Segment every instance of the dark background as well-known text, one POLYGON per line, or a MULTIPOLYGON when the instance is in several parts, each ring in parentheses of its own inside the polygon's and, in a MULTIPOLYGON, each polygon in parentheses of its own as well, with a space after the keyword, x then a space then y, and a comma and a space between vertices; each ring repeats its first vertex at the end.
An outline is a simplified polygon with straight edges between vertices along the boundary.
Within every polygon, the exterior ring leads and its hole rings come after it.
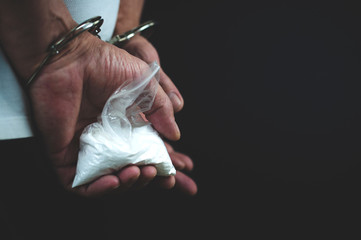
POLYGON ((358 221, 353 220, 358 214, 360 183, 361 104, 360 6, 357 1, 161 1, 147 1, 144 13, 144 20, 153 19, 160 21, 159 28, 150 39, 159 51, 162 66, 179 88, 185 98, 185 108, 175 116, 183 134, 182 139, 173 145, 179 150, 192 156, 196 167, 192 174, 199 184, 199 195, 182 202, 190 219, 182 221, 185 227, 191 225, 200 232, 211 236, 215 234, 246 237, 247 233, 264 234, 271 230, 279 234, 290 231, 294 236, 312 229, 324 229, 323 233, 335 233, 344 224, 351 230, 358 221))
MULTIPOLYGON (((360 10, 356 1, 189 1, 146 0, 143 21, 154 19, 160 23, 150 40, 158 50, 163 68, 179 88, 185 100, 185 108, 175 116, 182 132, 182 140, 172 143, 176 150, 186 153, 194 159, 195 169, 189 174, 198 182, 199 192, 195 197, 187 197, 174 190, 168 191, 152 189, 139 193, 88 200, 65 193, 50 182, 43 182, 50 177, 37 169, 37 176, 26 180, 12 179, 14 187, 8 187, 2 208, 5 230, 17 239, 135 239, 145 238, 180 239, 205 239, 210 237, 225 239, 260 239, 272 237, 294 239, 301 236, 321 238, 338 235, 344 239, 351 233, 356 233, 359 226, 361 135, 360 10)), ((18 177, 25 172, 34 171, 30 162, 17 168, 18 177)), ((24 153, 31 155, 37 151, 29 147, 24 153)))

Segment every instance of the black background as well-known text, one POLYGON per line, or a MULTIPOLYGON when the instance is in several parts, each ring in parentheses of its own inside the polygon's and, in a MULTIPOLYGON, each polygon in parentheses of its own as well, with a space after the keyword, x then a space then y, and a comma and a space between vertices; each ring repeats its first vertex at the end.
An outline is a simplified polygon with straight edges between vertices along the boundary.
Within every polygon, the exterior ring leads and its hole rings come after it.
POLYGON ((335 233, 344 223, 351 230, 357 222, 360 185, 360 124, 361 120, 360 69, 360 9, 357 1, 149 1, 146 5, 143 18, 159 20, 159 28, 150 39, 158 50, 163 68, 179 88, 185 98, 185 108, 175 116, 183 133, 181 141, 173 144, 178 150, 189 154, 195 162, 195 169, 192 174, 199 184, 199 195, 182 203, 188 211, 182 222, 185 227, 194 224, 201 234, 215 234, 247 237, 247 233, 264 234, 270 231, 280 234, 290 231, 295 236, 313 229, 324 229, 323 233, 335 233))
MULTIPOLYGON (((150 39, 159 52, 162 67, 179 88, 185 100, 185 108, 175 116, 182 132, 182 140, 172 143, 175 149, 192 157, 196 168, 189 174, 198 182, 199 192, 194 198, 185 196, 175 190, 169 191, 150 189, 140 193, 94 199, 86 199, 65 193, 48 182, 41 181, 49 176, 42 172, 26 180, 13 178, 13 187, 5 188, 3 215, 5 229, 19 239, 138 239, 146 237, 168 239, 175 238, 196 239, 213 237, 224 239, 261 239, 273 237, 290 239, 310 237, 322 238, 339 234, 344 239, 349 233, 357 234, 359 214, 361 120, 360 9, 356 1, 190 1, 146 0, 143 20, 157 20, 159 25, 150 39)), ((18 176, 30 172, 32 165, 24 163, 18 169, 18 176)), ((34 154, 34 149, 29 148, 25 154, 34 154)))

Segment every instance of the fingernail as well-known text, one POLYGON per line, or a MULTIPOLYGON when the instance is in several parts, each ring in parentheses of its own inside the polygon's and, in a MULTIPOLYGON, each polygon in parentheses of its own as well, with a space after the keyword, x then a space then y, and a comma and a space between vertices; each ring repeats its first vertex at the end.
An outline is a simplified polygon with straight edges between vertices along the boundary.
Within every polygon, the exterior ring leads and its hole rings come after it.
POLYGON ((181 135, 179 127, 177 123, 175 121, 175 128, 176 136, 176 140, 180 139, 181 135))
POLYGON ((178 109, 180 106, 181 108, 182 102, 176 93, 172 92, 169 95, 169 97, 172 103, 174 108, 178 109))
POLYGON ((115 185, 112 187, 112 190, 116 189, 120 187, 120 184, 119 183, 115 185))

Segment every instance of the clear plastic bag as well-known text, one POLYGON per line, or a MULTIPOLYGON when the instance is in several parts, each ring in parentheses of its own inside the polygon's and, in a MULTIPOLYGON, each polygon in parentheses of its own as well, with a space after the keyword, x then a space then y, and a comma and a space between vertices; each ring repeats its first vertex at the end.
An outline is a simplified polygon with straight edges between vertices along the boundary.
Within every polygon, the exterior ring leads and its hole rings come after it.
POLYGON ((84 130, 80 138, 80 147, 75 177, 72 187, 76 187, 90 182, 104 175, 117 171, 130 164, 141 165, 146 165, 150 164, 155 166, 157 170, 157 175, 164 176, 175 175, 176 171, 172 163, 163 141, 158 134, 146 120, 142 117, 142 113, 150 109, 154 100, 158 86, 160 66, 154 62, 149 67, 139 78, 126 82, 111 95, 104 107, 102 113, 97 122, 88 125, 84 130))

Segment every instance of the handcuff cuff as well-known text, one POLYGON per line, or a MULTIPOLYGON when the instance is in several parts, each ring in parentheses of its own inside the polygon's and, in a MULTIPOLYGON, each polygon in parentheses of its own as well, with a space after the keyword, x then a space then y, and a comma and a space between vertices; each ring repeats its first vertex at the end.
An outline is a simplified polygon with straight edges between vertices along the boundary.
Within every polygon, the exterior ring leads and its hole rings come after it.
MULTIPOLYGON (((62 49, 71 41, 82 33, 87 31, 96 36, 100 38, 99 33, 101 31, 100 28, 104 21, 100 16, 96 16, 85 21, 81 23, 77 26, 72 29, 66 34, 61 38, 54 43, 49 46, 47 50, 48 54, 39 65, 34 72, 26 82, 26 86, 28 89, 30 85, 38 75, 42 69, 49 61, 53 56, 59 54, 61 49, 62 49)), ((136 27, 122 34, 116 35, 107 42, 118 47, 122 47, 127 42, 136 35, 156 25, 156 22, 151 20, 143 23, 136 27)))
POLYGON ((122 34, 117 35, 110 39, 108 42, 119 47, 121 47, 122 46, 137 34, 143 32, 156 25, 156 22, 152 20, 145 22, 134 28, 122 34))

